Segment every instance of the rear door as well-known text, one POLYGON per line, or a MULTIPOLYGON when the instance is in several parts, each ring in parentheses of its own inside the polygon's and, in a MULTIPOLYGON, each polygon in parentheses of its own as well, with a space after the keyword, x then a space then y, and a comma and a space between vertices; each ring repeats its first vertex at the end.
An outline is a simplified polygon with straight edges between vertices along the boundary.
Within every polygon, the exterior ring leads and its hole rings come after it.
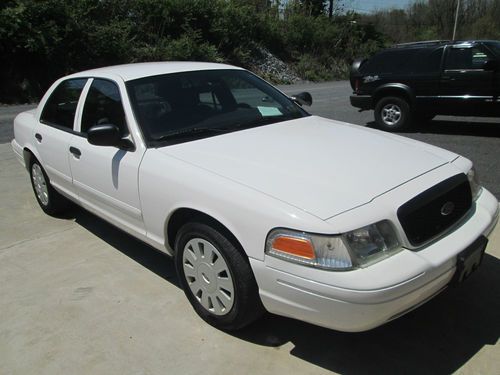
POLYGON ((85 98, 81 113, 77 120, 79 133, 71 137, 69 144, 72 150, 70 157, 70 162, 74 185, 77 191, 82 206, 120 227, 139 236, 145 234, 138 189, 138 172, 140 163, 145 150, 142 146, 131 150, 120 149, 116 147, 91 145, 87 140, 87 132, 92 126, 100 124, 114 124, 120 129, 122 137, 131 137, 123 104, 121 89, 115 80, 95 78, 91 83, 87 92, 83 94, 85 98))
POLYGON ((446 49, 444 66, 444 70, 441 78, 440 97, 440 101, 444 112, 451 114, 473 115, 477 114, 479 115, 490 109, 494 95, 494 72, 485 70, 484 71, 483 66, 486 61, 495 58, 483 45, 477 44, 449 45, 446 49))
POLYGON ((42 164, 49 178, 52 185, 58 190, 66 195, 76 198, 76 193, 72 184, 72 176, 69 161, 69 141, 73 134, 75 123, 75 116, 79 100, 83 89, 87 81, 86 78, 63 80, 52 92, 44 105, 34 133, 35 140, 42 164))
POLYGON ((418 106, 431 114, 436 112, 437 103, 436 101, 439 91, 439 87, 441 74, 442 62, 444 48, 443 46, 435 48, 423 48, 416 54, 412 57, 411 68, 410 74, 412 78, 412 82, 411 86, 416 96, 418 106))

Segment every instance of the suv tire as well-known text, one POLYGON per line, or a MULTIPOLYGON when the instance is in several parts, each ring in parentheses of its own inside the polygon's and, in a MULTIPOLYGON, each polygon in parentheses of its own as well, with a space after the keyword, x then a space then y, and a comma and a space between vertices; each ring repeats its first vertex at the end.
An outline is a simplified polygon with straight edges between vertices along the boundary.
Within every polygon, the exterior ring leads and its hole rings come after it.
POLYGON ((410 107, 407 101, 399 97, 392 97, 384 97, 378 101, 375 107, 375 119, 377 124, 380 129, 392 132, 404 130, 410 126, 411 122, 411 118, 410 107))

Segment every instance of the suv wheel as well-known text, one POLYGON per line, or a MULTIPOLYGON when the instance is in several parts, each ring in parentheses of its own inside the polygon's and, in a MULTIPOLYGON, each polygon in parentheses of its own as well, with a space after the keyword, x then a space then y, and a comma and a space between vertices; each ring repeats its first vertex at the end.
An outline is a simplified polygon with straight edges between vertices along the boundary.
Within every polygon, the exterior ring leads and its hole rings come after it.
POLYGON ((375 109, 375 119, 378 125, 382 130, 391 131, 400 131, 408 127, 411 121, 410 114, 410 107, 407 101, 399 97, 384 97, 377 102, 375 109))

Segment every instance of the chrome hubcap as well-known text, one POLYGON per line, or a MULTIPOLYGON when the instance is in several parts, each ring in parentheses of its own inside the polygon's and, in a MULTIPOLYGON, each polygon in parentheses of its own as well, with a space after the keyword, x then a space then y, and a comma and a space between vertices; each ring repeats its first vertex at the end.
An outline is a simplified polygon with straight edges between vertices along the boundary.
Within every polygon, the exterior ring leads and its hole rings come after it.
POLYGON ((38 164, 34 163, 32 167, 32 179, 36 194, 40 202, 45 206, 47 206, 49 202, 48 191, 47 184, 41 168, 38 164))
POLYGON ((381 113, 383 122, 386 124, 391 126, 396 124, 400 121, 401 117, 401 111, 400 107, 394 104, 388 104, 382 108, 382 112, 381 113))
POLYGON ((227 264, 219 251, 209 242, 200 238, 193 238, 185 246, 183 254, 183 269, 185 278, 193 295, 206 310, 216 315, 224 315, 228 314, 234 303, 234 284, 227 264))

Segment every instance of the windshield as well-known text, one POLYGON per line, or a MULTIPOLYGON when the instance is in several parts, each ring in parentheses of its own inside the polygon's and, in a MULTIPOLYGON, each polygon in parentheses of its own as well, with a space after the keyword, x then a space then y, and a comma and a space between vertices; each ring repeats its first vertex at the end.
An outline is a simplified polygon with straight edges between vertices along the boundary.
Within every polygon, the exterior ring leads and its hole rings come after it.
POLYGON ((184 142, 189 140, 293 119, 309 115, 291 100, 270 85, 249 72, 242 70, 204 70, 147 77, 127 82, 127 89, 135 116, 149 145, 157 145, 184 142))

